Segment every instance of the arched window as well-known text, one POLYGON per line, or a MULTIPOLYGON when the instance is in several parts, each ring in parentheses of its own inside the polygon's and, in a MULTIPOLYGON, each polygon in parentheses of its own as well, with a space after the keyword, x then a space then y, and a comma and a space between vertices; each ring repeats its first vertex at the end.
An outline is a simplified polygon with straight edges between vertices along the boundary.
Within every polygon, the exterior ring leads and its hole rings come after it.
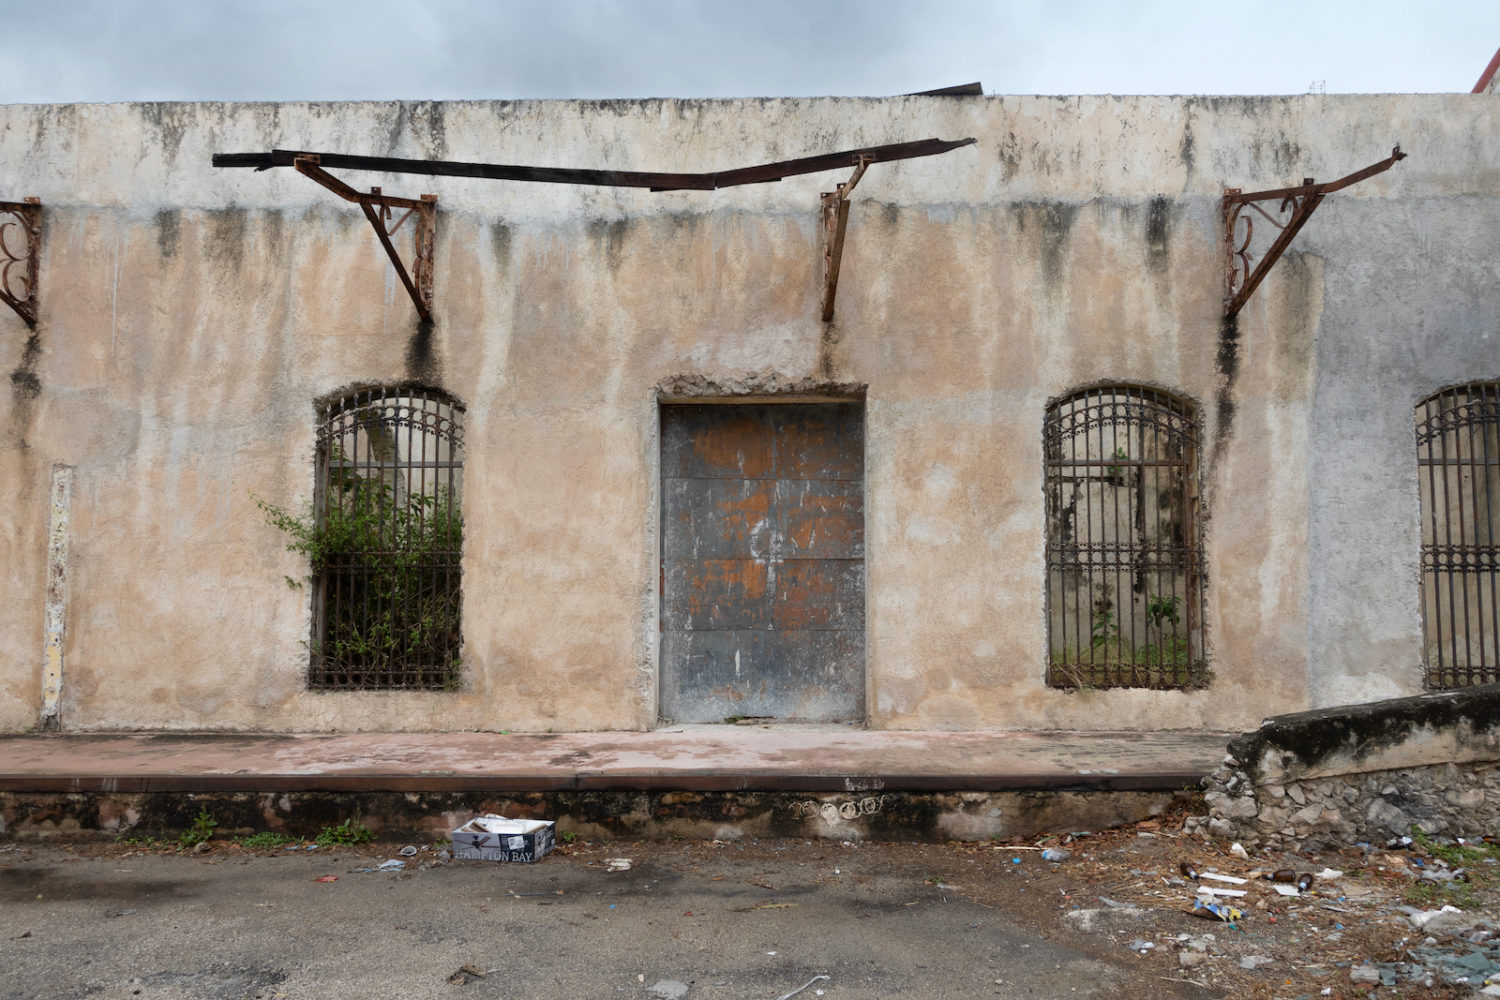
POLYGON ((1497 593, 1497 528, 1500 524, 1500 382, 1484 382, 1446 389, 1419 403, 1415 412, 1422 528, 1421 565, 1425 687, 1452 688, 1500 681, 1500 597, 1497 593))
POLYGON ((457 684, 460 646, 460 585, 462 456, 461 407, 440 391, 408 387, 378 387, 349 394, 320 407, 315 504, 318 545, 313 549, 314 625, 309 686, 320 689, 447 689, 457 684))
POLYGON ((1193 688, 1208 683, 1203 637, 1203 559, 1200 535, 1198 425, 1193 404, 1161 391, 1128 385, 1105 385, 1077 391, 1049 405, 1044 426, 1047 560, 1048 685, 1060 687, 1193 688))

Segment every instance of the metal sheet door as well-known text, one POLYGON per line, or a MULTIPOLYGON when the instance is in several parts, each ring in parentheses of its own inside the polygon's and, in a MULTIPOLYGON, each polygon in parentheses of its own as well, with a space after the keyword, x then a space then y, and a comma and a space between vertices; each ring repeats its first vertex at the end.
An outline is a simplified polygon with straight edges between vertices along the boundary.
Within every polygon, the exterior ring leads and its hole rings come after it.
POLYGON ((864 613, 863 406, 857 403, 663 405, 662 414, 661 716, 680 722, 716 722, 735 715, 805 721, 862 721, 864 714, 864 613))

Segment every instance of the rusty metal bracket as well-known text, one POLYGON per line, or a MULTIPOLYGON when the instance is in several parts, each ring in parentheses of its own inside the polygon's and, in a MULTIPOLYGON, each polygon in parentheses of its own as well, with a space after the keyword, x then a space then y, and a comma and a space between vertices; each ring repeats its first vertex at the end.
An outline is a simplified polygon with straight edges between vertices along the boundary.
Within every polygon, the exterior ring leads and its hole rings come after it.
POLYGON ((1235 316, 1319 205, 1325 196, 1385 171, 1406 156, 1397 145, 1390 157, 1335 181, 1319 184, 1306 177, 1301 186, 1247 193, 1235 188, 1226 188, 1222 202, 1226 264, 1226 316, 1235 316), (1257 265, 1252 268, 1253 254, 1248 250, 1254 230, 1254 218, 1244 211, 1251 208, 1280 232, 1257 265), (1263 208, 1260 202, 1280 201, 1275 215, 1263 208), (1244 222, 1244 237, 1236 247, 1236 236, 1240 221, 1244 222))
POLYGON ((820 195, 823 220, 823 290, 821 315, 824 323, 832 320, 849 210, 849 196, 874 158, 861 155, 855 170, 848 181, 837 185, 835 192, 825 192, 820 195))
POLYGON ((40 199, 28 196, 21 202, 0 201, 0 299, 12 308, 31 329, 36 326, 38 313, 38 289, 42 212, 40 199))
POLYGON ((436 195, 424 194, 417 200, 384 195, 379 187, 372 187, 369 193, 360 192, 322 169, 319 155, 312 154, 295 158, 293 165, 296 170, 344 199, 358 204, 369 221, 423 321, 430 322, 432 318, 436 195), (413 214, 416 218, 415 224, 413 264, 409 272, 391 238, 413 214), (407 209, 392 223, 392 209, 407 209))

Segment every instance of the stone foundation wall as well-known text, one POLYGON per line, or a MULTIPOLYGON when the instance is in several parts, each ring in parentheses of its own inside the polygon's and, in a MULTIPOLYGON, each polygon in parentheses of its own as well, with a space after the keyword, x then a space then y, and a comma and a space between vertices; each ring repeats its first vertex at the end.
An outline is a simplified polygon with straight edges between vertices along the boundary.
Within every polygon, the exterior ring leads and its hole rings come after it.
POLYGON ((1210 815, 1189 821, 1189 829, 1267 849, 1318 850, 1411 834, 1414 825, 1427 833, 1449 837, 1476 837, 1500 829, 1500 686, 1489 686, 1267 719, 1258 731, 1233 740, 1222 765, 1202 782, 1210 815))

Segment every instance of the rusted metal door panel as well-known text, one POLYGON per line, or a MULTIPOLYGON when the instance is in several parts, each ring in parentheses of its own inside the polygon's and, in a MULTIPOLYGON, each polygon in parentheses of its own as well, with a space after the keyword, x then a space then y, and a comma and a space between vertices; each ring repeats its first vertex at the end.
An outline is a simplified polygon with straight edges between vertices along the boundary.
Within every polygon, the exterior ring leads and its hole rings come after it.
POLYGON ((863 410, 861 404, 802 404, 674 405, 662 407, 662 586, 661 711, 664 718, 711 723, 735 715, 812 721, 860 721, 864 711, 863 410))

